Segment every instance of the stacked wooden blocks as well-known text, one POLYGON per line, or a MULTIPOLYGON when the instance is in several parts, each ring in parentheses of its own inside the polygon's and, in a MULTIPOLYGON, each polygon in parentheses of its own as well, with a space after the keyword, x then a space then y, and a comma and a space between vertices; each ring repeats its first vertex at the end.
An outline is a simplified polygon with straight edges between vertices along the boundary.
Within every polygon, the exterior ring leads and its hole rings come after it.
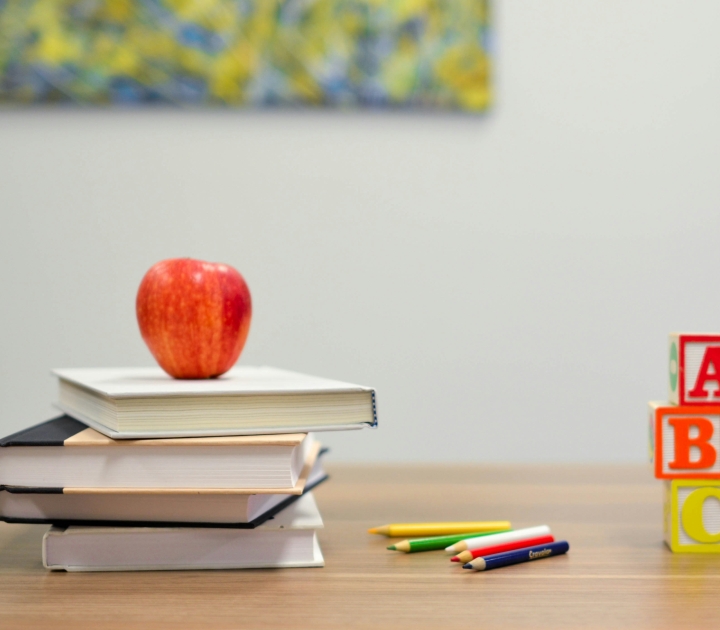
POLYGON ((672 551, 678 553, 720 553, 720 428, 720 334, 698 334, 674 333, 670 335, 669 376, 670 402, 650 402, 650 453, 656 477, 665 482, 664 525, 665 541, 672 551))

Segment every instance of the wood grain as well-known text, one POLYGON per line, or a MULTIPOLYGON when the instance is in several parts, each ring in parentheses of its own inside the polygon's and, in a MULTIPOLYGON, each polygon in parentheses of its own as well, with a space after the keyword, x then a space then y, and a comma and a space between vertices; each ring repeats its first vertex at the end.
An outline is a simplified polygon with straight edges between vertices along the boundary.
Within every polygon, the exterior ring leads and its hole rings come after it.
POLYGON ((48 573, 41 566, 40 541, 46 527, 0 524, 0 628, 239 628, 444 628, 710 628, 720 623, 720 558, 712 556, 673 555, 662 542, 662 486, 644 466, 481 466, 477 467, 411 466, 329 466, 331 480, 315 492, 327 527, 319 534, 327 566, 322 569, 199 572, 88 574, 48 573), (571 552, 564 556, 482 573, 469 573, 450 563, 443 552, 403 554, 385 551, 389 538, 367 535, 366 528, 396 521, 510 519, 516 527, 548 523, 556 536, 570 540, 571 552))

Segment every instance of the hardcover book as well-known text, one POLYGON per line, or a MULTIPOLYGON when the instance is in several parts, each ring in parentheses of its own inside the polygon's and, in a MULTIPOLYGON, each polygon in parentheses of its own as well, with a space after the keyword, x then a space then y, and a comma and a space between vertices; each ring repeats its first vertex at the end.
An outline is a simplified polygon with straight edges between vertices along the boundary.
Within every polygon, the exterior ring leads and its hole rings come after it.
POLYGON ((316 530, 324 526, 312 493, 308 493, 275 517, 254 529, 127 527, 52 527, 43 538, 43 565, 50 570, 82 571, 179 570, 302 567, 319 567, 325 564, 317 539, 316 530))
POLYGON ((192 380, 173 379, 159 368, 54 369, 59 379, 59 399, 57 405, 63 411, 110 437, 117 439, 235 435, 306 432, 320 430, 356 429, 377 424, 375 393, 372 388, 266 367, 235 367, 216 379, 192 380))
POLYGON ((129 440, 115 441, 68 416, 62 416, 0 439, 0 486, 54 488, 63 493, 97 493, 194 494, 198 492, 226 494, 301 494, 321 447, 310 435, 304 433, 223 437, 129 440))

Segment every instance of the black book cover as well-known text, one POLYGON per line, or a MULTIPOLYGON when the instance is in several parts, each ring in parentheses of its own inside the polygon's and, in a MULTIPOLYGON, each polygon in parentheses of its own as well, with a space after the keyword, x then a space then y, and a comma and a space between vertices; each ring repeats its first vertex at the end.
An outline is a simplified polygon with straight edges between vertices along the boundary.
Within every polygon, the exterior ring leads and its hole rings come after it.
POLYGON ((67 439, 87 429, 86 425, 67 415, 63 415, 0 439, 0 447, 27 446, 62 446, 67 439))

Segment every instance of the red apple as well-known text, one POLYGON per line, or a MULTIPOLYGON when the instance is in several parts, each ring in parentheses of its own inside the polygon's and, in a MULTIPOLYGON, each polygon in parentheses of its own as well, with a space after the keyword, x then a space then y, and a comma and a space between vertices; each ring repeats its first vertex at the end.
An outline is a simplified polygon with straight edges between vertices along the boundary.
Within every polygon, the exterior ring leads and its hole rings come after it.
POLYGON ((251 320, 251 299, 248 287, 240 273, 229 265, 184 258, 163 260, 154 265, 144 276, 137 293, 136 309, 141 335, 160 366, 170 375, 179 379, 195 379, 216 377, 228 371, 236 362, 245 344, 251 320))

